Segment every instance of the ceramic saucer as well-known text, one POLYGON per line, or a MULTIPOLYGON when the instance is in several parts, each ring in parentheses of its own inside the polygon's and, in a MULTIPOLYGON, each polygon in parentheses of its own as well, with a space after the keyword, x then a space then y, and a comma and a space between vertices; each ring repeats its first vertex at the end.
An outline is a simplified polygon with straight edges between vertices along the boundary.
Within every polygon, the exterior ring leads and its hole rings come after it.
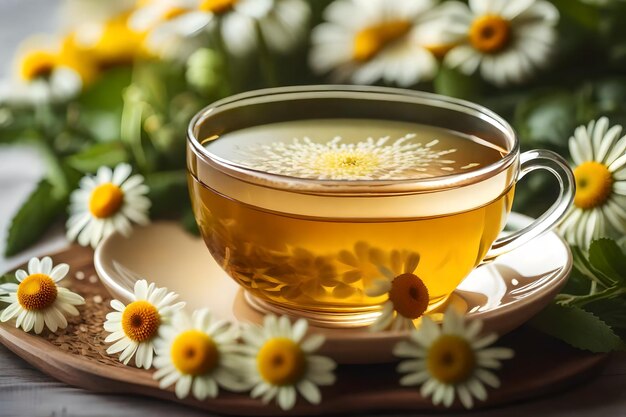
MULTIPOLYGON (((237 322, 261 322, 263 315, 251 307, 244 299, 243 291, 220 267, 212 258, 201 239, 191 236, 173 222, 157 222, 147 227, 136 229, 129 239, 115 233, 104 240, 95 251, 94 266, 103 283, 115 298, 128 303, 135 280, 144 278, 178 293, 189 309, 208 307, 219 317, 237 322)), ((528 320, 549 303, 564 285, 571 270, 572 258, 567 244, 555 232, 550 232, 484 266, 476 269, 459 285, 449 302, 469 317, 483 320, 485 331, 503 334, 516 328, 528 320)), ((311 326, 311 331, 325 334, 327 340, 323 347, 323 353, 332 357, 340 363, 378 363, 394 360, 390 352, 397 341, 405 336, 405 332, 370 332, 367 328, 335 329, 311 326)), ((511 228, 521 228, 532 219, 512 212, 508 221, 511 228)))

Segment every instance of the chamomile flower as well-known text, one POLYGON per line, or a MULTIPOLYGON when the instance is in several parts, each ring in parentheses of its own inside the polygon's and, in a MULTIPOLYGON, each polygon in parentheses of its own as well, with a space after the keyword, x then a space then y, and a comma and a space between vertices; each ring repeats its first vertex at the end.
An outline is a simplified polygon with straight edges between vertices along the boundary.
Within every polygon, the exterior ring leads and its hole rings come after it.
POLYGON ((542 0, 469 0, 469 6, 458 2, 452 3, 455 7, 451 7, 450 23, 443 29, 448 32, 450 37, 458 36, 458 44, 445 55, 444 64, 450 67, 457 68, 464 73, 470 75, 479 69, 483 78, 497 85, 503 85, 522 82, 531 76, 538 68, 546 66, 553 51, 557 39, 556 25, 559 19, 558 9, 549 2, 542 0))
POLYGON ((190 391, 199 400, 203 400, 208 397, 213 398, 217 397, 219 385, 228 388, 238 386, 239 382, 235 375, 238 363, 236 351, 239 328, 227 322, 213 318, 208 309, 193 311, 191 318, 183 311, 179 311, 174 314, 171 325, 163 325, 159 330, 160 338, 155 341, 156 351, 154 366, 158 369, 152 377, 160 381, 160 387, 164 389, 174 384, 177 397, 182 399, 188 396, 190 391))
POLYGON ((559 227, 566 239, 571 243, 586 250, 592 240, 601 237, 623 237, 626 233, 626 135, 622 137, 622 125, 609 126, 609 120, 604 117, 596 121, 592 121, 586 126, 579 126, 569 140, 569 149, 574 165, 574 175, 576 182, 576 192, 573 206, 559 227))
POLYGON ((135 363, 138 368, 149 369, 152 365, 156 340, 161 324, 167 324, 173 313, 183 308, 185 303, 181 302, 173 303, 179 297, 175 292, 167 292, 167 288, 157 288, 154 283, 148 284, 146 280, 139 280, 135 283, 132 302, 126 305, 117 300, 112 300, 111 305, 115 311, 107 314, 103 329, 111 334, 106 337, 105 343, 114 343, 106 349, 108 354, 121 353, 118 359, 126 365, 135 355, 135 363))
POLYGON ((107 167, 101 167, 97 172, 96 176, 86 176, 81 179, 78 189, 73 192, 70 198, 70 216, 67 222, 67 236, 69 240, 77 240, 80 245, 85 246, 89 244, 94 247, 104 238, 117 231, 128 237, 132 230, 131 221, 141 225, 149 224, 148 211, 151 204, 149 199, 144 195, 149 191, 141 175, 131 175, 132 169, 130 165, 123 163, 116 166, 113 170, 107 167))
POLYGON ((113 16, 104 16, 100 19, 94 17, 77 24, 75 29, 67 38, 67 42, 80 51, 82 56, 89 57, 101 68, 107 68, 131 64, 138 59, 151 57, 149 51, 144 47, 145 33, 136 31, 127 23, 131 12, 126 11, 113 16))
POLYGON ((15 275, 19 283, 7 283, 0 285, 0 290, 9 294, 0 297, 0 301, 11 303, 4 310, 0 316, 0 321, 5 322, 17 316, 16 327, 21 327, 27 332, 34 330, 37 335, 43 331, 44 326, 53 332, 59 328, 63 329, 67 327, 66 315, 77 316, 79 313, 75 306, 85 304, 84 298, 57 284, 67 275, 70 267, 66 264, 59 264, 53 267, 51 257, 45 257, 41 259, 31 258, 28 264, 28 272, 21 270, 17 270, 15 275))
POLYGON ((254 398, 260 397, 265 404, 275 398, 280 408, 284 410, 290 409, 296 404, 297 391, 310 403, 317 404, 321 402, 321 394, 318 386, 332 385, 335 380, 334 370, 336 366, 335 362, 326 357, 312 354, 324 343, 324 337, 319 334, 311 335, 305 338, 308 325, 305 319, 300 319, 292 325, 286 316, 278 317, 271 315, 266 315, 263 326, 250 326, 245 329, 242 335, 245 345, 240 348, 246 356, 243 362, 243 376, 253 388, 250 395, 254 398))
POLYGON ((0 81, 0 102, 6 102, 30 105, 67 100, 78 94, 82 88, 94 79, 96 72, 95 65, 87 58, 82 58, 76 50, 68 47, 63 43, 47 36, 40 35, 27 39, 18 49, 14 65, 14 76, 10 79, 0 81))
POLYGON ((457 394, 464 407, 473 408, 473 397, 483 401, 487 398, 486 385, 496 389, 501 383, 492 370, 501 368, 501 360, 510 359, 515 355, 512 349, 500 347, 490 347, 497 339, 497 335, 493 334, 482 337, 478 336, 482 329, 482 322, 477 320, 467 323, 461 315, 450 308, 445 314, 441 328, 427 316, 423 317, 420 329, 412 330, 408 340, 400 341, 394 349, 394 355, 403 358, 409 358, 398 365, 398 372, 408 374, 401 378, 400 384, 406 386, 421 385, 420 394, 424 397, 432 396, 432 400, 435 405, 441 404, 450 408, 457 394))
POLYGON ((149 43, 158 43, 165 39, 174 39, 178 36, 194 36, 200 31, 218 32, 226 48, 235 55, 244 55, 255 49, 259 41, 257 27, 263 36, 268 48, 279 51, 286 51, 303 37, 310 12, 308 4, 302 0, 156 0, 137 10, 132 16, 131 25, 140 30, 152 27, 149 43))
POLYGON ((429 304, 429 295, 427 287, 415 272, 419 263, 420 258, 417 253, 409 253, 404 258, 402 262, 398 261, 394 262, 393 270, 383 266, 379 266, 379 270, 383 277, 374 281, 371 287, 366 289, 365 293, 371 297, 378 297, 388 294, 388 300, 382 305, 382 313, 371 326, 371 330, 376 331, 390 328, 394 330, 410 329, 415 327, 413 321, 422 316, 429 304))
POLYGON ((335 79, 360 84, 371 84, 381 80, 401 86, 409 86, 420 81, 432 79, 436 73, 438 66, 437 59, 429 49, 430 45, 446 43, 445 39, 441 39, 439 27, 441 14, 436 9, 437 2, 433 0, 339 0, 330 4, 324 12, 325 22, 316 27, 312 33, 312 50, 309 59, 311 67, 318 73, 326 73, 332 71, 335 79))

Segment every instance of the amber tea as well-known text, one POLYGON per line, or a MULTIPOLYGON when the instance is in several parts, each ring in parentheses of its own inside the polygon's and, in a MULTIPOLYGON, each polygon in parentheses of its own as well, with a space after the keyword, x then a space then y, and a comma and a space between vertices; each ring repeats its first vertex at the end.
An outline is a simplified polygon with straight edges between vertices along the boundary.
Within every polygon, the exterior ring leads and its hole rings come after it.
MULTIPOLYGON (((191 184, 196 217, 210 251, 234 278, 256 295, 275 302, 307 308, 328 310, 379 305, 385 297, 368 297, 367 290, 378 279, 384 279, 380 269, 386 268, 400 275, 410 255, 419 255, 419 262, 414 272, 426 285, 432 307, 443 300, 482 259, 501 229, 512 202, 510 189, 486 205, 457 213, 403 218, 368 216, 380 204, 386 206, 411 204, 400 199, 396 202, 372 198, 356 217, 345 211, 340 195, 333 201, 323 200, 309 206, 306 213, 292 213, 289 197, 282 200, 280 210, 264 209, 262 199, 256 202, 253 189, 249 190, 250 199, 247 204, 192 180, 191 184)), ((451 175, 491 164, 501 158, 503 151, 483 141, 439 128, 394 121, 334 119, 283 122, 248 128, 226 134, 208 143, 205 147, 213 154, 248 168, 299 178, 353 180, 364 179, 409 179, 451 175)), ((243 183, 238 193, 247 193, 243 183)), ((415 208, 408 206, 405 211, 410 212, 415 208)))

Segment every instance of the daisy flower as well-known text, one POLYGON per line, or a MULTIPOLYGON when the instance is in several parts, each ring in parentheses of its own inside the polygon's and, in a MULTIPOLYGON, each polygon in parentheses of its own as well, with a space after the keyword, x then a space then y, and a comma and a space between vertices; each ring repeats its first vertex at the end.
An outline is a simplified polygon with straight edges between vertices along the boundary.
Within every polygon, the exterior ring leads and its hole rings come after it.
POLYGON ((388 296, 388 300, 382 305, 382 313, 369 328, 374 331, 383 330, 390 327, 394 330, 410 329, 415 327, 413 321, 423 315, 429 304, 429 295, 427 287, 419 277, 415 274, 420 258, 417 253, 408 253, 401 262, 397 255, 392 261, 392 270, 381 264, 378 268, 383 277, 374 281, 371 287, 365 290, 366 295, 373 297, 388 296))
POLYGON ((112 300, 111 305, 115 311, 107 314, 103 329, 111 334, 106 337, 105 342, 113 343, 107 350, 107 354, 115 354, 121 352, 119 359, 126 365, 134 355, 137 368, 149 369, 152 365, 155 346, 155 339, 161 325, 167 323, 173 313, 183 308, 185 303, 181 302, 173 303, 179 296, 173 292, 168 292, 166 288, 156 288, 154 283, 148 284, 146 280, 139 280, 135 282, 133 300, 130 304, 126 305, 117 300, 112 300))
POLYGON ((51 40, 49 36, 40 35, 27 39, 18 49, 14 63, 14 76, 10 79, 0 81, 0 102, 33 105, 50 102, 56 102, 66 100, 73 97, 79 93, 81 89, 95 78, 96 70, 92 61, 85 57, 81 57, 78 51, 57 40, 51 40))
POLYGON ((310 8, 304 0, 155 0, 135 11, 131 18, 131 25, 138 30, 151 29, 149 43, 158 43, 164 39, 174 39, 178 36, 192 36, 205 29, 211 32, 218 31, 227 49, 235 55, 244 55, 257 48, 258 40, 257 24, 269 49, 283 52, 288 50, 303 37, 310 14, 310 8))
POLYGON ((579 126, 569 140, 569 149, 574 165, 574 175, 576 182, 576 192, 573 205, 559 228, 570 243, 586 249, 592 240, 601 237, 623 237, 626 233, 626 135, 621 137, 623 127, 619 125, 609 127, 609 120, 604 117, 596 121, 592 121, 586 126, 579 126))
POLYGON ((41 259, 31 258, 28 264, 28 272, 21 270, 17 270, 15 275, 19 283, 7 283, 0 285, 0 289, 9 294, 1 297, 0 301, 9 303, 0 316, 0 321, 5 322, 17 316, 16 327, 22 327, 24 331, 28 332, 33 329, 37 335, 43 331, 44 325, 53 332, 59 328, 63 329, 67 327, 66 315, 77 316, 79 313, 75 306, 86 303, 83 297, 57 285, 68 273, 70 267, 66 264, 60 264, 54 267, 50 257, 45 257, 41 259))
POLYGON ((542 0, 469 0, 469 7, 463 3, 455 2, 450 14, 451 22, 444 28, 451 37, 457 36, 458 44, 447 53, 444 60, 445 65, 456 68, 469 76, 479 69, 483 78, 497 85, 503 85, 522 82, 532 75, 538 67, 545 67, 554 48, 557 36, 556 28, 559 18, 558 10, 549 2, 542 0))
POLYGON ((149 53, 144 46, 145 38, 145 33, 136 31, 130 26, 128 21, 130 14, 129 10, 114 15, 106 14, 84 18, 77 24, 65 41, 81 52, 81 56, 91 58, 99 67, 104 69, 116 66, 132 64, 137 59, 150 57, 149 53))
POLYGON ((500 381, 490 369, 499 369, 501 365, 500 361, 514 357, 513 349, 499 347, 487 347, 497 341, 497 335, 491 334, 483 337, 479 336, 483 323, 477 320, 467 323, 461 315, 450 308, 445 314, 441 328, 427 316, 423 318, 419 329, 412 330, 408 340, 399 342, 394 349, 394 355, 403 358, 411 358, 398 364, 398 372, 408 374, 401 378, 400 384, 406 386, 421 385, 420 394, 424 397, 432 396, 432 400, 435 405, 442 404, 447 407, 451 406, 457 393, 462 405, 468 409, 473 407, 473 397, 483 401, 488 397, 484 384, 497 389, 500 385, 500 381))
POLYGON ((321 73, 332 71, 335 78, 339 81, 348 81, 359 84, 371 84, 380 80, 406 87, 421 81, 432 79, 436 73, 438 65, 435 55, 428 49, 428 45, 446 43, 439 38, 440 13, 435 8, 437 2, 433 0, 338 0, 327 7, 323 15, 327 22, 319 25, 312 31, 312 48, 309 61, 314 71, 321 73))
POLYGON ((160 380, 160 387, 164 389, 174 384, 177 397, 182 399, 188 396, 190 391, 199 400, 203 400, 208 397, 215 398, 218 393, 218 386, 231 387, 237 387, 238 381, 235 376, 238 363, 236 353, 239 331, 237 327, 225 321, 214 319, 207 309, 193 311, 191 318, 183 311, 179 311, 174 314, 171 325, 163 325, 159 330, 160 338, 155 341, 156 353, 154 365, 158 370, 153 374, 154 379, 160 380))
POLYGON ((144 195, 149 191, 141 175, 131 175, 132 169, 130 165, 123 163, 116 166, 113 170, 107 167, 100 167, 96 176, 86 176, 81 179, 78 189, 71 193, 70 216, 67 222, 67 238, 72 241, 77 239, 79 244, 83 246, 90 244, 94 249, 100 241, 116 231, 128 236, 132 230, 131 221, 141 225, 149 224, 148 211, 151 204, 149 199, 144 195))
POLYGON ((335 362, 326 357, 312 354, 324 343, 323 335, 317 334, 304 338, 308 325, 305 319, 300 319, 292 325, 287 317, 283 316, 279 318, 273 315, 266 315, 263 327, 249 325, 242 334, 245 345, 240 348, 246 356, 243 369, 244 377, 253 388, 251 394, 253 398, 260 397, 265 404, 275 398, 280 408, 286 411, 295 405, 297 391, 310 403, 317 404, 321 403, 321 394, 318 386, 332 385, 335 380, 334 370, 336 366, 335 362))

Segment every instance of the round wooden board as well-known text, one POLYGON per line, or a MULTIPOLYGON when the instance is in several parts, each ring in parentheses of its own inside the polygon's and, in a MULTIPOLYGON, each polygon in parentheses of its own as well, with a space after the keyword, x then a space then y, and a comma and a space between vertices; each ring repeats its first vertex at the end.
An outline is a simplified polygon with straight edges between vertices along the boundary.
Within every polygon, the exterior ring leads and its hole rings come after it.
MULTIPOLYGON (((93 251, 76 245, 51 257, 55 263, 65 262, 71 266, 71 272, 63 282, 67 287, 83 295, 86 301, 79 318, 72 319, 67 329, 35 336, 13 327, 12 323, 0 323, 0 342, 35 367, 65 383, 97 392, 110 393, 139 394, 178 402, 217 413, 243 415, 303 415, 370 412, 375 411, 409 411, 442 410, 420 396, 416 388, 399 387, 395 364, 367 365, 344 365, 339 367, 337 382, 334 386, 323 388, 323 404, 314 406, 299 400, 295 408, 288 412, 283 412, 273 405, 263 405, 260 400, 249 399, 247 393, 237 394, 221 391, 218 398, 200 402, 190 398, 178 401, 172 390, 161 390, 151 376, 152 372, 122 365, 115 358, 106 354, 105 333, 101 328, 109 308, 110 297, 97 278, 92 263, 93 251)), ((499 373, 503 386, 497 390, 490 390, 487 402, 477 403, 476 407, 489 407, 531 398, 564 389, 594 374, 605 361, 608 355, 592 354, 574 349, 528 328, 523 327, 501 338, 500 344, 513 347, 516 352, 515 359, 506 362, 499 373)), ((461 407, 457 402, 452 409, 461 407)))

